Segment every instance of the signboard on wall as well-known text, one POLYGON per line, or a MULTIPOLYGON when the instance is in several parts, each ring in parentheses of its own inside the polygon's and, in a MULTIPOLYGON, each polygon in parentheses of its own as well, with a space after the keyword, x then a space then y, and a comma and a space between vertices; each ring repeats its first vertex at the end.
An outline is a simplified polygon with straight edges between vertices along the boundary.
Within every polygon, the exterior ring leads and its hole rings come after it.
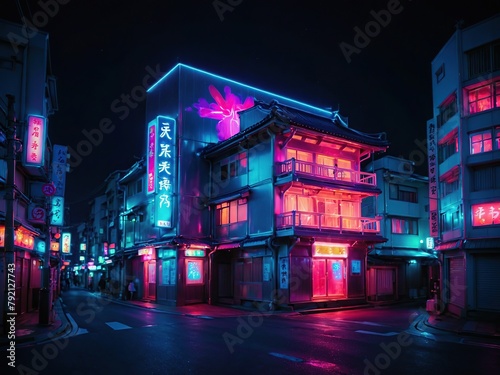
POLYGON ((427 138, 428 160, 428 174, 429 182, 428 186, 429 190, 429 228, 431 237, 437 237, 439 236, 438 194, 438 186, 437 177, 438 173, 437 168, 437 146, 436 142, 437 134, 437 130, 435 125, 431 120, 427 125, 427 138))
POLYGON ((62 253, 67 254, 69 254, 71 251, 71 233, 62 233, 61 239, 62 243, 62 253))
POLYGON ((67 146, 55 145, 53 147, 52 172, 52 181, 55 187, 55 193, 60 196, 64 196, 65 188, 66 175, 67 159, 67 146))
POLYGON ((472 214, 472 226, 500 225, 500 202, 489 202, 485 203, 475 204, 471 206, 472 214))
POLYGON ((175 139, 176 121, 171 118, 163 116, 159 116, 148 124, 147 137, 148 141, 147 148, 147 194, 154 194, 155 207, 154 216, 154 224, 156 227, 173 228, 173 183, 175 176, 176 155, 175 150, 175 139))
POLYGON ((51 210, 50 225, 55 226, 62 226, 64 222, 64 198, 59 196, 53 196, 51 199, 51 210))
POLYGON ((45 117, 34 115, 28 115, 28 121, 26 137, 26 141, 24 145, 24 165, 39 167, 44 165, 44 157, 46 134, 46 121, 45 117))
POLYGON ((287 289, 288 287, 289 274, 288 269, 288 258, 280 258, 279 269, 280 288, 283 289, 287 289))

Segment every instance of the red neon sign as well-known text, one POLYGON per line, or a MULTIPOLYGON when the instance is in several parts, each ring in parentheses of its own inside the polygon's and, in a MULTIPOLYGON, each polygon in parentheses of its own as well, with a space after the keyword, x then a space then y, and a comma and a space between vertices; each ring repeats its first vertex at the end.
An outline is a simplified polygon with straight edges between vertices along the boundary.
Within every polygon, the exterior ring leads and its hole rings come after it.
POLYGON ((500 202, 491 202, 487 203, 476 204, 471 206, 473 216, 472 217, 472 225, 477 226, 496 225, 500 224, 500 202))
POLYGON ((45 118, 40 116, 29 115, 28 117, 27 138, 25 154, 25 164, 35 166, 43 166, 43 160, 45 145, 45 118))

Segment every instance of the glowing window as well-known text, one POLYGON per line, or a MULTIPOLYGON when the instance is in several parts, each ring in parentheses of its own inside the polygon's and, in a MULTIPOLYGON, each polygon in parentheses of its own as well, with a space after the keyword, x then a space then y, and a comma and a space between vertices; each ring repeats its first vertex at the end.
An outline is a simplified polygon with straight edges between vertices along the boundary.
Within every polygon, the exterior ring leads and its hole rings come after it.
POLYGON ((495 107, 500 108, 500 82, 496 82, 495 85, 495 107))
POLYGON ((186 260, 186 284, 190 285, 195 284, 203 284, 203 260, 199 259, 200 260, 196 260, 188 259, 190 260, 186 260))
POLYGON ((495 142, 495 148, 496 150, 500 150, 500 127, 496 127, 494 130, 495 142))
POLYGON ((241 199, 235 200, 228 202, 224 202, 216 206, 216 225, 225 225, 248 220, 247 219, 247 199, 242 197, 241 199))
POLYGON ((475 154, 492 151, 492 142, 491 131, 489 130, 478 133, 470 134, 470 153, 475 154))
POLYGON ((483 111, 488 110, 492 108, 492 85, 487 85, 471 90, 468 93, 469 109, 469 113, 472 114, 483 111))
POLYGON ((408 218, 391 218, 391 232, 394 234, 407 234, 418 235, 418 223, 416 219, 408 218))

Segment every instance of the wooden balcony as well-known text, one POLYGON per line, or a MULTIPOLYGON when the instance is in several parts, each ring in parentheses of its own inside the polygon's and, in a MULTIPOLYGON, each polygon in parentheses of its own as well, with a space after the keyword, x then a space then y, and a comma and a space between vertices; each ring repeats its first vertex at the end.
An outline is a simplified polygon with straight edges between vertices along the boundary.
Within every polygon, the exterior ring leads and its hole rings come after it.
POLYGON ((355 233, 363 235, 367 234, 371 235, 380 234, 380 224, 381 218, 355 217, 321 213, 296 211, 292 211, 276 215, 276 229, 279 236, 281 231, 294 233, 296 228, 311 229, 320 231, 333 230, 343 233, 346 232, 351 233, 355 233))
POLYGON ((340 168, 333 166, 324 165, 297 160, 293 158, 282 162, 277 162, 275 166, 275 173, 278 178, 290 174, 302 174, 323 179, 327 179, 333 182, 343 182, 366 185, 373 187, 377 187, 376 174, 372 173, 340 168))

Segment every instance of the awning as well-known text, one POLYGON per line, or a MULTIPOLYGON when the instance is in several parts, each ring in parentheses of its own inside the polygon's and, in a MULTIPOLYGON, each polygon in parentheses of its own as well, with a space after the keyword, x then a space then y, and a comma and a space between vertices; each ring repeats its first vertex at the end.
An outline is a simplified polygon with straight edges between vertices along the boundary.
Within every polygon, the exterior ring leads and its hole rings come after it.
POLYGON ((217 247, 217 250, 228 250, 233 249, 240 248, 240 242, 236 242, 238 243, 226 243, 215 246, 217 247))
POLYGON ((437 256, 424 251, 411 249, 376 249, 369 251, 368 255, 380 257, 407 258, 418 258, 437 259, 437 256))
POLYGON ((455 241, 439 244, 435 246, 435 250, 439 251, 443 250, 460 249, 462 244, 462 240, 457 240, 459 241, 455 241))
POLYGON ((466 249, 500 249, 500 239, 468 239, 463 241, 463 248, 466 249))

